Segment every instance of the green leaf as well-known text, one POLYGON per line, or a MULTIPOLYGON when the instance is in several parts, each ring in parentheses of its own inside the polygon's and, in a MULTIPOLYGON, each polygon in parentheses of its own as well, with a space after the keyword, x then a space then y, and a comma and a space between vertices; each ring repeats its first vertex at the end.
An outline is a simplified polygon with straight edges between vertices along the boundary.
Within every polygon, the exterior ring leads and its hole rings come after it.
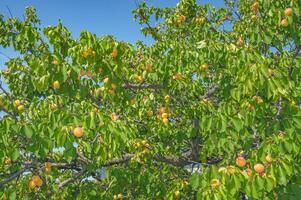
POLYGON ((275 180, 273 178, 269 177, 267 177, 266 182, 266 186, 265 186, 267 191, 269 192, 272 191, 275 186, 275 180))
POLYGON ((18 159, 20 155, 20 154, 19 150, 15 149, 12 154, 12 160, 14 161, 18 160, 18 159))
POLYGON ((243 127, 243 123, 242 123, 241 119, 234 117, 230 120, 233 122, 234 128, 237 129, 235 130, 239 132, 243 127))
POLYGON ((190 178, 190 182, 193 189, 196 190, 199 188, 200 184, 200 175, 196 174, 193 174, 190 178))
POLYGON ((15 200, 16 198, 16 191, 14 191, 10 193, 9 196, 9 200, 15 200))
POLYGON ((30 126, 26 125, 24 128, 25 136, 26 134, 27 138, 31 138, 33 134, 33 131, 30 126))
POLYGON ((283 169, 279 167, 278 170, 278 175, 279 179, 278 183, 281 185, 286 185, 287 183, 287 179, 283 169))

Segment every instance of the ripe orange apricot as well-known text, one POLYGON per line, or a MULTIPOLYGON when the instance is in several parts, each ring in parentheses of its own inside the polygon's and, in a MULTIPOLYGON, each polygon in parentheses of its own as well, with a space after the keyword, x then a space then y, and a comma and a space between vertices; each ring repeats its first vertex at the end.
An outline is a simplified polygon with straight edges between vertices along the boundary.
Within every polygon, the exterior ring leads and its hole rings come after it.
POLYGON ((236 158, 236 162, 237 166, 242 167, 244 167, 246 165, 246 161, 244 157, 240 156, 236 158))
POLYGON ((285 16, 289 16, 293 13, 293 9, 291 8, 286 8, 284 12, 285 16))
POLYGON ((32 181, 34 182, 35 186, 39 187, 42 186, 43 182, 41 178, 38 176, 36 175, 32 177, 32 181))
POLYGON ((268 163, 269 161, 269 163, 273 161, 273 159, 271 155, 272 154, 268 154, 265 158, 268 163))
POLYGON ((113 49, 112 53, 111 54, 112 58, 116 58, 118 56, 118 52, 117 49, 113 49))
POLYGON ((60 82, 57 80, 53 82, 53 88, 55 89, 59 89, 60 87, 60 82))
POLYGON ((162 114, 165 112, 165 108, 164 107, 160 107, 159 109, 159 113, 162 114))
POLYGON ((112 112, 110 116, 112 120, 113 121, 117 121, 119 117, 114 111, 113 114, 112 112))
POLYGON ((52 63, 54 65, 58 65, 59 63, 59 61, 57 60, 53 60, 52 63))
POLYGON ((286 27, 290 24, 289 23, 287 19, 282 19, 281 22, 281 26, 286 27))
POLYGON ((262 164, 257 164, 254 166, 254 170, 258 173, 260 174, 264 172, 265 170, 265 166, 262 164))
POLYGON ((78 138, 82 137, 84 133, 84 132, 82 127, 76 127, 73 131, 73 135, 78 138))

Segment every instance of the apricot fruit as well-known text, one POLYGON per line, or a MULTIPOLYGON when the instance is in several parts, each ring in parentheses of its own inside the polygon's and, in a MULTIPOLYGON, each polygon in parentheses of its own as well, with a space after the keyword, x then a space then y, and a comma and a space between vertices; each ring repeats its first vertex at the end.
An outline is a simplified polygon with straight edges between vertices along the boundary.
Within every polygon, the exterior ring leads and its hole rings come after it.
POLYGON ((236 158, 236 165, 240 167, 242 167, 246 166, 246 161, 244 157, 240 156, 236 158))
POLYGON ((285 17, 286 16, 290 16, 293 12, 293 9, 291 8, 286 8, 284 12, 285 17))
POLYGON ((74 127, 73 134, 74 136, 78 138, 82 137, 84 133, 84 131, 82 127, 76 127, 75 129, 74 127))
POLYGON ((264 172, 265 170, 265 166, 262 164, 257 164, 254 166, 254 170, 258 173, 260 174, 264 172))
POLYGON ((60 82, 57 80, 53 82, 53 88, 55 89, 59 89, 60 87, 60 82))

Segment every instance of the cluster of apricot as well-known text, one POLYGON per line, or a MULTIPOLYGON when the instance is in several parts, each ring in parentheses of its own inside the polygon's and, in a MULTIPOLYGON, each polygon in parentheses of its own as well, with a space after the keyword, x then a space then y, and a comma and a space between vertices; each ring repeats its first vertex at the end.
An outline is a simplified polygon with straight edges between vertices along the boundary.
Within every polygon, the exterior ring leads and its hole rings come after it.
MULTIPOLYGON (((255 172, 256 172, 261 175, 265 172, 266 168, 266 166, 264 164, 258 163, 256 164, 255 164, 253 168, 254 168, 255 172)), ((236 158, 236 165, 239 167, 244 167, 248 164, 247 163, 246 159, 242 156, 241 155, 236 158)), ((268 154, 265 158, 265 160, 269 163, 271 163, 273 160, 272 156, 270 155, 272 154, 268 154)), ((244 171, 244 173, 245 173, 249 176, 251 176, 253 172, 252 169, 249 168, 244 171)))
POLYGON ((145 156, 149 154, 150 152, 150 144, 145 140, 139 140, 137 141, 133 141, 133 143, 132 144, 135 149, 139 151, 135 156, 131 158, 131 160, 137 162, 141 164, 145 164, 145 159, 144 161, 145 156))
POLYGON ((263 99, 260 97, 255 95, 255 96, 252 97, 253 100, 258 104, 259 104, 263 103, 263 99))
POLYGON ((121 193, 117 195, 113 195, 113 200, 123 199, 123 195, 121 193))
POLYGON ((252 21, 256 21, 258 18, 257 14, 259 10, 259 3, 258 2, 254 2, 251 6, 251 11, 252 9, 253 15, 252 14, 251 19, 252 21))
POLYGON ((17 101, 16 99, 14 103, 18 111, 23 111, 24 110, 24 106, 18 98, 17 101))
POLYGON ((137 149, 144 149, 142 150, 149 149, 150 148, 150 144, 146 141, 148 140, 143 140, 139 141, 135 141, 133 144, 133 146, 137 149))
POLYGON ((94 95, 97 94, 97 95, 101 93, 99 92, 109 91, 107 92, 111 95, 115 95, 115 92, 117 88, 117 85, 115 83, 111 83, 110 87, 109 84, 109 80, 110 80, 107 76, 103 81, 103 83, 104 85, 96 90, 94 94, 94 95))
POLYGON ((86 58, 92 55, 95 56, 96 52, 91 48, 88 48, 88 49, 82 52, 82 56, 85 58, 86 58))
POLYGON ((293 12, 293 9, 291 8, 287 8, 284 10, 284 14, 285 18, 282 19, 280 23, 282 25, 280 26, 287 27, 289 25, 289 21, 288 21, 287 17, 291 16, 293 12))
POLYGON ((162 118, 162 122, 165 124, 168 124, 169 122, 169 115, 166 108, 164 107, 160 107, 159 110, 159 114, 158 118, 162 118))
POLYGON ((78 79, 79 81, 81 77, 86 75, 88 77, 92 77, 93 76, 93 72, 90 70, 81 70, 78 77, 78 79))

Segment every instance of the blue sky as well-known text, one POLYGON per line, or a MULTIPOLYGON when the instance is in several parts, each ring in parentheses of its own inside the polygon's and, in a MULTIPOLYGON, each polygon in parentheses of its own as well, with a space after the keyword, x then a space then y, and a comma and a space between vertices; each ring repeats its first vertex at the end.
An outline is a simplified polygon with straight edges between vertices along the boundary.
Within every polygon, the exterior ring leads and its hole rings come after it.
MULTIPOLYGON (((142 40, 148 44, 152 43, 152 40, 143 36, 140 32, 140 28, 138 23, 134 21, 131 11, 136 7, 135 0, 0 0, 0 13, 8 18, 9 14, 7 7, 11 10, 12 15, 22 19, 22 17, 25 7, 31 5, 37 9, 38 15, 41 20, 43 26, 56 25, 59 19, 61 19, 64 25, 70 29, 74 37, 78 36, 81 30, 87 30, 100 36, 103 35, 114 35, 119 40, 127 41, 134 44, 138 40, 142 40)), ((162 7, 166 7, 175 6, 178 2, 178 0, 147 0, 147 4, 162 7)), ((223 6, 223 0, 198 0, 199 3, 204 4, 210 3, 218 7, 223 6)), ((14 56, 15 55, 13 51, 9 49, 4 49, 0 46, 0 51, 10 56, 14 56)), ((0 68, 3 69, 4 64, 7 59, 2 55, 0 53, 0 68)))

